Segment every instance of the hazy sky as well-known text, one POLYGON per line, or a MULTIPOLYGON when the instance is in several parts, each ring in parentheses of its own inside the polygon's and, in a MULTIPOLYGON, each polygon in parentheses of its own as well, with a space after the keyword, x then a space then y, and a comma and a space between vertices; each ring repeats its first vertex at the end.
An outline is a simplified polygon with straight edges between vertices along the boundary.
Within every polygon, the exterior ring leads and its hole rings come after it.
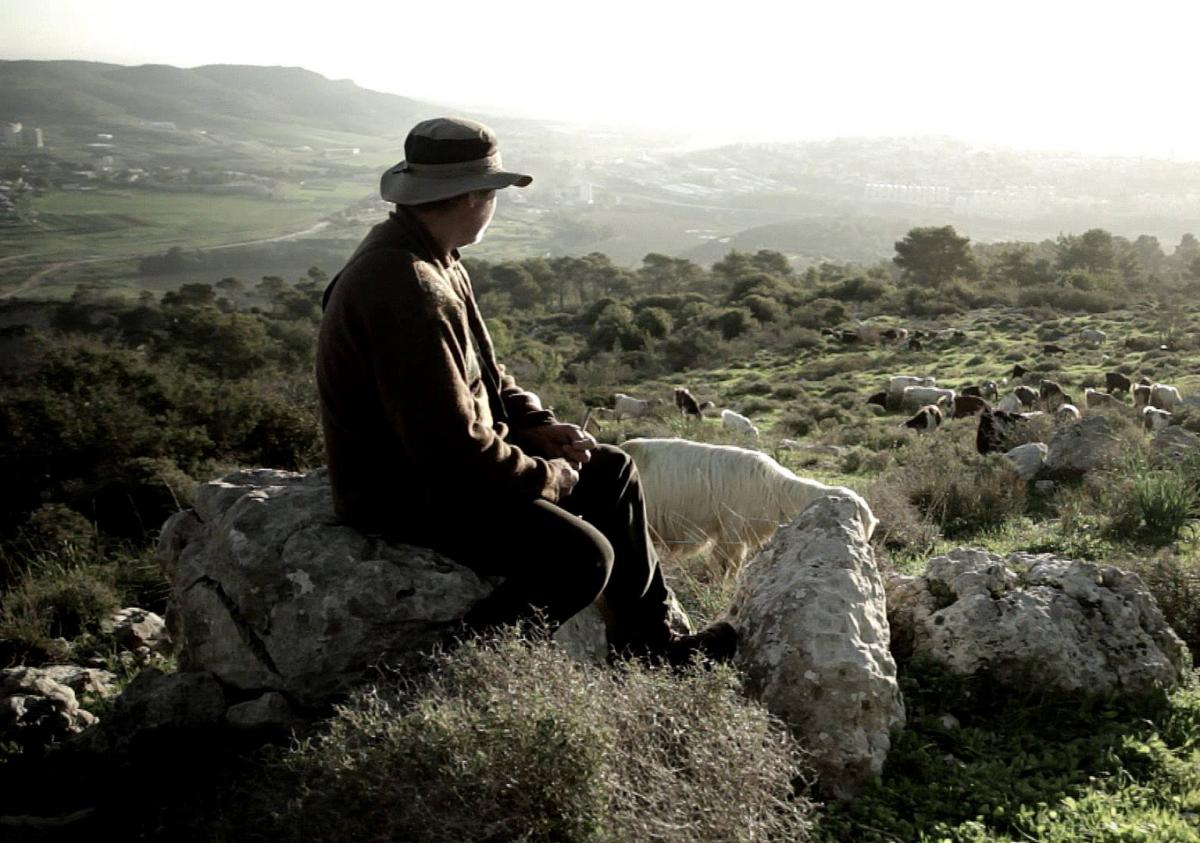
POLYGON ((817 8, 786 0, 542 2, 478 0, 308 3, 213 0, 185 4, 168 0, 0 0, 0 58, 81 59, 123 63, 296 65, 372 88, 452 105, 485 107, 493 112, 679 130, 699 141, 802 139, 855 135, 945 134, 1030 148, 1066 148, 1105 153, 1200 156, 1200 74, 1196 60, 1200 28, 1200 1, 1078 2, 1074 0, 830 1, 817 8))

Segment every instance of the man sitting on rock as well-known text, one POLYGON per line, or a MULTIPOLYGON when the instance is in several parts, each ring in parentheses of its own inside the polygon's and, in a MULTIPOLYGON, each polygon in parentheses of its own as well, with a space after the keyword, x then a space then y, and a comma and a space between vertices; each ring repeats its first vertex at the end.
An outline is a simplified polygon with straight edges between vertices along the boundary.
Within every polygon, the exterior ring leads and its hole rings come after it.
POLYGON ((677 636, 667 626, 669 593, 649 538, 639 477, 629 456, 614 446, 601 445, 576 425, 562 423, 499 364, 457 249, 480 241, 492 218, 499 188, 528 186, 532 177, 503 170, 494 132, 473 120, 438 118, 417 124, 405 140, 405 160, 382 175, 381 196, 397 206, 387 220, 375 225, 325 292, 316 368, 328 462, 337 515, 359 530, 434 549, 486 576, 499 574, 504 581, 464 619, 470 629, 485 629, 542 616, 553 629, 601 596, 612 651, 682 664, 698 649, 715 658, 728 658, 736 645, 736 632, 722 623, 695 635, 677 636))

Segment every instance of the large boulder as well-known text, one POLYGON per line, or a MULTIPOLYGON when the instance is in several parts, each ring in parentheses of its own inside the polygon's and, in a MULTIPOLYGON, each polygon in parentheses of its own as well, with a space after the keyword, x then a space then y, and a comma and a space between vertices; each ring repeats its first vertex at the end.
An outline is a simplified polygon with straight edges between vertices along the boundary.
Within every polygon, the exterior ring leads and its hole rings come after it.
POLYGON ((1122 441, 1119 433, 1120 421, 1114 415, 1106 413, 1092 413, 1059 429, 1049 441, 1045 464, 1052 471, 1073 474, 1080 474, 1111 466, 1120 458, 1122 451, 1122 441))
POLYGON ((888 581, 888 605, 895 652, 902 661, 925 656, 963 676, 985 679, 999 689, 1027 693, 1033 681, 1039 690, 1091 694, 1110 694, 1137 702, 1153 698, 1183 682, 1190 672, 1190 657, 1184 644, 1167 624, 1151 593, 1137 575, 1087 561, 1069 560, 1046 554, 1013 553, 1006 558, 980 550, 958 549, 930 560, 921 577, 895 576, 888 581))
MULTIPOLYGON (((240 471, 200 487, 194 509, 174 515, 164 526, 159 543, 159 558, 172 586, 170 624, 184 670, 208 671, 243 701, 274 690, 301 707, 320 704, 351 686, 376 662, 429 647, 451 634, 464 614, 495 586, 467 568, 431 550, 371 538, 336 522, 326 471, 319 470, 306 474, 259 469, 240 471)), ((603 638, 597 645, 595 624, 580 620, 566 633, 581 652, 604 653, 603 638)))
POLYGON ((904 725, 904 710, 891 653, 883 583, 854 500, 833 495, 817 499, 791 524, 779 529, 769 544, 744 568, 729 617, 740 632, 738 662, 746 677, 748 687, 770 710, 787 722, 813 755, 823 792, 835 798, 847 798, 881 772, 890 744, 890 733, 904 725))
POLYGON ((1177 425, 1170 425, 1158 431, 1151 443, 1152 458, 1156 464, 1168 467, 1177 465, 1184 460, 1200 452, 1200 437, 1195 433, 1177 425))
POLYGON ((1003 454, 1014 466, 1019 476, 1027 482, 1033 479, 1045 465, 1048 447, 1045 443, 1033 442, 1018 446, 1003 454))

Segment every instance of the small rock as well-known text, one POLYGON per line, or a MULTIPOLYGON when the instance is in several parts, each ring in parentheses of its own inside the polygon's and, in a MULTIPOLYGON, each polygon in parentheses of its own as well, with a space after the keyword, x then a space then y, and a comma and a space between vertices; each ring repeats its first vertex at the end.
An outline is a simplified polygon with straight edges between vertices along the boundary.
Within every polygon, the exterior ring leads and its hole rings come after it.
POLYGON ((939 726, 946 731, 953 731, 961 728, 961 723, 953 714, 945 713, 939 717, 937 721, 939 726))
POLYGON ((152 651, 164 651, 170 649, 170 641, 166 631, 166 625, 163 619, 155 613, 136 607, 129 607, 117 611, 108 621, 104 628, 112 633, 119 644, 132 652, 144 651, 147 655, 152 651))

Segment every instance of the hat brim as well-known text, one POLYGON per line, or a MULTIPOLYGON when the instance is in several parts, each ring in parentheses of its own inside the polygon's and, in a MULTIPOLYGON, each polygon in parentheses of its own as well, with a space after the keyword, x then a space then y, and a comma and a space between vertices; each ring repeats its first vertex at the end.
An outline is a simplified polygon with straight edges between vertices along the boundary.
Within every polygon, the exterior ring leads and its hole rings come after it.
POLYGON ((524 187, 532 183, 532 177, 525 174, 504 171, 447 178, 422 177, 406 169, 402 162, 383 174, 380 185, 380 193, 383 200, 402 205, 418 205, 450 198, 477 190, 500 189, 511 187, 524 187))

